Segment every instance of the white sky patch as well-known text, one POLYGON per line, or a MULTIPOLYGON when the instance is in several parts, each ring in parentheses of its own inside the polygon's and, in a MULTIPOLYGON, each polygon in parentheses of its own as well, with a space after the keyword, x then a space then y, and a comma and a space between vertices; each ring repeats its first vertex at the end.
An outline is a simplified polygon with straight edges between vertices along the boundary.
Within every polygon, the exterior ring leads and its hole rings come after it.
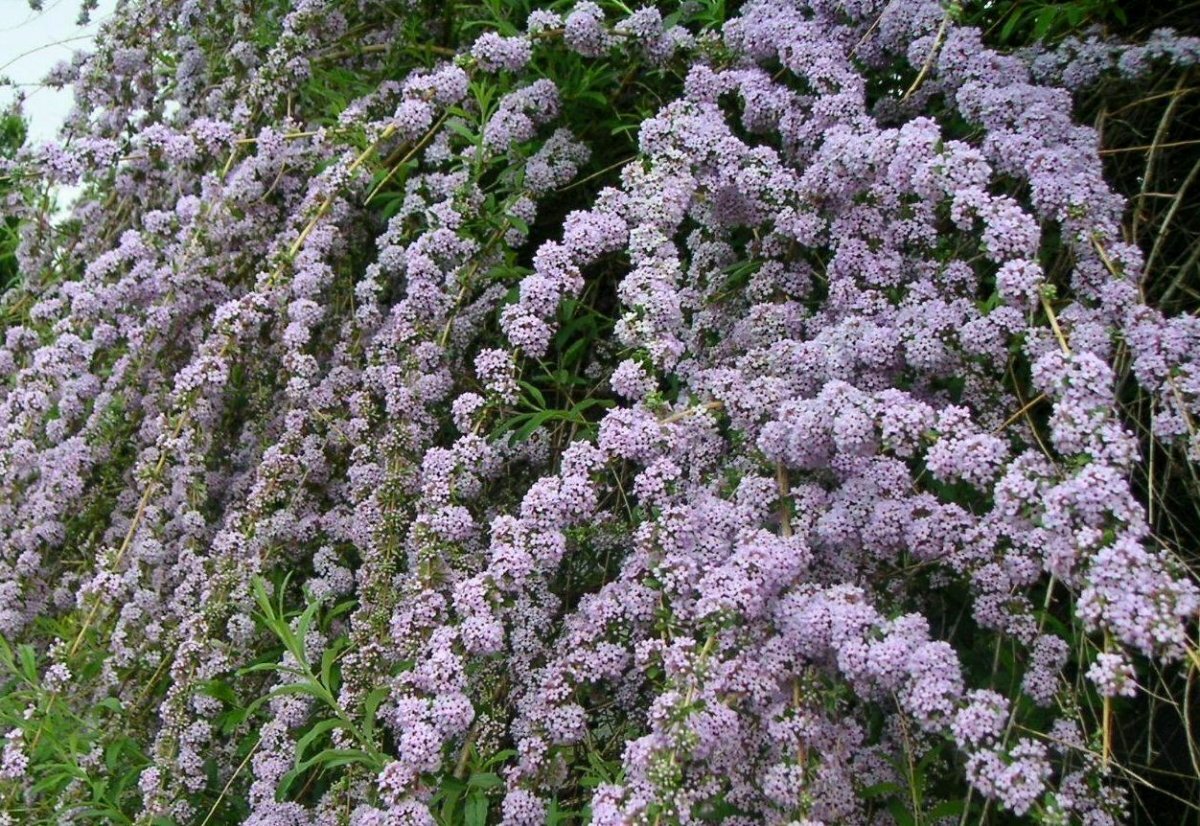
POLYGON ((53 139, 72 107, 72 94, 69 89, 57 90, 39 85, 52 67, 62 60, 69 59, 74 51, 90 49, 99 25, 113 10, 117 0, 102 0, 92 15, 91 23, 84 28, 76 25, 80 5, 78 0, 45 0, 43 10, 35 12, 29 6, 27 0, 0 0, 0 75, 17 84, 16 88, 0 86, 0 104, 9 104, 18 89, 26 95, 25 111, 29 132, 28 139, 32 144, 53 139))

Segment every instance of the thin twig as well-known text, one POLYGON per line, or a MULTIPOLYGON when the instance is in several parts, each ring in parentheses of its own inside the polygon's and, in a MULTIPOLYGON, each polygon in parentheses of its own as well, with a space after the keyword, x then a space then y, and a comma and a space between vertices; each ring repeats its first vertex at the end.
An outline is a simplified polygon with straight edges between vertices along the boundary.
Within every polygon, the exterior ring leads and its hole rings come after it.
POLYGON ((1056 316, 1047 296, 1043 294, 1041 297, 1041 302, 1044 310, 1049 320, 1054 333, 1064 354, 1070 357, 1071 351, 1066 338, 1059 324, 1056 316))
POLYGON ((1098 150, 1100 155, 1109 155, 1152 150, 1156 148, 1169 148, 1185 146, 1190 146, 1200 144, 1200 140, 1185 140, 1163 143, 1142 145, 1130 147, 1118 147, 1098 150))
MULTIPOLYGON (((1147 154, 1146 162, 1142 178, 1142 190, 1137 197, 1140 199, 1146 197, 1146 193, 1151 185, 1155 162, 1160 156, 1160 147, 1164 146, 1163 141, 1172 122, 1174 113, 1183 97, 1179 92, 1183 85, 1185 77, 1181 75, 1176 85, 1175 92, 1163 113, 1156 131, 1150 150, 1147 154)), ((1133 212, 1132 231, 1133 239, 1137 239, 1141 222, 1142 211, 1140 202, 1133 212)))
POLYGON ((712 410, 713 411, 722 409, 724 406, 723 402, 716 400, 693 407, 686 408, 659 420, 660 425, 671 424, 700 413, 712 410))
POLYGON ((790 493, 790 482, 787 470, 783 463, 779 462, 776 466, 776 480, 780 503, 780 512, 781 534, 785 537, 793 537, 793 529, 791 519, 791 505, 789 501, 790 493))
MULTIPOLYGON (((393 165, 385 176, 373 189, 364 202, 364 206, 369 204, 400 169, 431 141, 436 132, 449 116, 447 111, 433 124, 423 137, 419 140, 393 165)), ((394 127, 388 127, 388 131, 394 132, 394 127)))
POLYGON ((998 434, 1006 429, 1014 423, 1040 402, 1047 399, 1046 393, 1041 393, 1024 404, 1014 413, 993 431, 998 434))
POLYGON ((900 103, 906 102, 924 81, 931 70, 935 59, 938 54, 947 30, 950 19, 950 10, 946 11, 935 35, 934 42, 926 59, 914 81, 901 98, 900 103))
POLYGON ((255 743, 241 763, 230 776, 223 788, 202 822, 199 826, 207 826, 212 817, 227 794, 236 778, 248 763, 258 748, 261 743, 261 734, 259 738, 255 743))
POLYGON ((1162 249, 1164 242, 1169 234, 1168 230, 1179 209, 1183 202, 1185 193, 1200 173, 1200 160, 1198 160, 1180 186, 1175 198, 1159 226, 1156 233, 1155 242, 1147 259, 1144 272, 1150 273, 1162 249))

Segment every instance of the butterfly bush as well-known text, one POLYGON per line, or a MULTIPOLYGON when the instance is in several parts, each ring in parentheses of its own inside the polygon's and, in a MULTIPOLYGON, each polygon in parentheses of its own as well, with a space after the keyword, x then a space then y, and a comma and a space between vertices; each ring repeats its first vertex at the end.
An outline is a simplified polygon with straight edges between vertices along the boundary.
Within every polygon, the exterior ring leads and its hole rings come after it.
POLYGON ((271 826, 542 822, 796 824, 891 822, 895 804, 923 820, 986 806, 1051 822, 1116 823, 1128 816, 1127 781, 1112 762, 1111 703, 1137 700, 1151 671, 1194 659, 1200 591, 1178 550, 1152 531, 1137 478, 1146 444, 1122 409, 1131 378, 1153 411, 1151 436, 1165 448, 1200 457, 1200 325, 1144 302, 1144 253, 1121 234, 1125 202, 1105 180, 1095 130, 1072 119, 1072 91, 1105 78, 1194 65, 1200 42, 1163 30, 1137 46, 1092 36, 1004 54, 934 0, 751 0, 724 23, 582 1, 459 41, 415 4, 300 0, 266 21, 224 0, 129 1, 103 27, 96 51, 58 67, 48 82, 73 88, 76 102, 60 141, 28 149, 4 170, 28 188, 19 258, 27 285, 6 297, 0 392, 0 622, 5 654, 0 822, 243 822, 271 826), (553 417, 538 380, 574 344, 590 403, 553 417), (632 156, 616 162, 582 111, 633 95, 632 156), (84 186, 65 221, 43 220, 38 186, 84 186), (364 80, 331 112, 318 109, 331 67, 364 80), (581 95, 579 76, 592 70, 613 84, 581 95), (52 727, 73 720, 69 749, 52 727))

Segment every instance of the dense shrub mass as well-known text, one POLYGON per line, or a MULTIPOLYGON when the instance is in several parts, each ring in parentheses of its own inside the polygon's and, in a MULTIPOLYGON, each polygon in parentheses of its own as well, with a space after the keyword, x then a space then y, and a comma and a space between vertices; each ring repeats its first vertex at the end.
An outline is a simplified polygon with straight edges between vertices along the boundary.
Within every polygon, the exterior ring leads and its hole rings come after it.
MULTIPOLYGON (((19 241, 19 221, 16 216, 5 215, 0 224, 0 295, 20 279, 15 254, 19 241)), ((11 158, 24 142, 25 130, 23 121, 20 116, 18 106, 17 111, 7 111, 0 114, 0 161, 11 158)), ((11 188, 11 182, 0 179, 0 198, 4 197, 11 188)))
MULTIPOLYGON (((92 53, 58 69, 50 81, 74 87, 77 105, 59 143, 27 149, 6 166, 9 214, 21 218, 20 285, 5 296, 0 363, 0 822, 366 826, 442 823, 777 824, 1038 822, 1104 824, 1185 809, 1196 793, 1188 702, 1198 654, 1192 464, 1200 460, 1200 321, 1184 302, 1164 302, 1156 268, 1172 267, 1173 293, 1191 295, 1172 247, 1130 231, 1126 195, 1106 181, 1097 129, 1075 120, 1073 94, 1107 88, 1185 88, 1200 41, 1165 29, 1126 43, 1093 31, 1010 53, 996 52, 961 8, 931 0, 751 0, 626 8, 620 2, 454 4, 366 0, 125 0, 92 53), (45 209, 46 186, 83 186, 68 216, 45 209)), ((1164 238, 1194 171, 1162 218, 1164 238)), ((1155 176, 1162 127, 1140 181, 1155 176)))

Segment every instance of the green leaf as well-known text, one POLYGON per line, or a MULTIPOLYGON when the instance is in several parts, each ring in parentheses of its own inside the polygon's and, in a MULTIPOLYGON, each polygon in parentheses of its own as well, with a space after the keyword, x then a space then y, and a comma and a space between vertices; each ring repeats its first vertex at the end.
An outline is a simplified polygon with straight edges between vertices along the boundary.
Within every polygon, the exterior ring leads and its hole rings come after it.
POLYGON ((590 338, 580 338, 572 343, 562 355, 561 361, 565 366, 573 368, 578 366, 582 361, 583 356, 592 342, 590 338))
POLYGON ((928 820, 935 821, 947 818, 959 818, 966 808, 965 801, 960 799, 943 801, 932 809, 928 814, 928 820))
POLYGON ((32 786, 32 790, 36 793, 50 791, 73 780, 86 781, 87 775, 80 767, 70 764, 59 764, 40 781, 32 786))
POLYGON ((319 738, 344 725, 341 720, 335 719, 320 720, 302 737, 297 741, 296 750, 296 765, 281 778, 277 791, 277 800, 287 800, 286 794, 292 783, 308 769, 309 765, 302 759, 309 747, 319 738))
POLYGON ((488 767, 498 766, 503 764, 519 753, 514 749, 504 749, 495 753, 483 764, 488 767))
POLYGON ((325 769, 330 769, 348 765, 360 764, 371 765, 372 759, 368 753, 359 749, 348 749, 328 748, 318 753, 312 757, 296 765, 285 777, 280 786, 281 790, 311 768, 318 767, 325 769))
POLYGON ((538 388, 529 382, 522 380, 518 382, 520 387, 530 396, 536 405, 536 409, 543 410, 546 408, 546 402, 544 396, 538 388))
POLYGON ((546 822, 547 826, 556 826, 561 823, 566 822, 570 822, 579 820, 587 822, 583 812, 562 809, 556 799, 552 799, 549 804, 546 814, 546 822))
POLYGON ((372 690, 367 696, 364 703, 364 713, 363 732, 368 741, 374 741, 375 727, 377 712, 380 705, 390 694, 389 687, 381 686, 372 690))
POLYGON ((123 752, 125 751, 129 741, 123 738, 110 743, 105 750, 105 765, 109 772, 114 772, 119 762, 123 752))
POLYGON ((1005 42, 1009 41, 1022 22, 1023 15, 1019 7, 1014 7, 1001 29, 1000 34, 1000 39, 1005 42))
POLYGON ((22 675, 30 682, 35 684, 39 683, 39 678, 36 654, 32 646, 28 644, 20 644, 17 649, 20 660, 22 675))
POLYGON ((355 599, 348 599, 343 601, 327 611, 323 616, 323 627, 327 627, 332 620, 338 617, 349 613, 358 607, 359 602, 355 599))
POLYGON ((502 785, 504 781, 497 774, 489 772, 471 774, 467 782, 469 786, 484 789, 491 788, 502 785))
POLYGON ((573 406, 572 411, 580 414, 584 411, 593 407, 610 408, 614 407, 616 403, 612 399, 592 398, 588 398, 580 401, 573 406))
POLYGON ((221 732, 225 735, 229 735, 239 727, 254 711, 249 707, 235 707, 219 717, 219 723, 221 732))
POLYGON ((229 705, 234 706, 238 704, 238 700, 236 695, 232 689, 224 682, 217 680, 207 680, 202 683, 199 689, 200 693, 205 694, 221 701, 229 705))
POLYGON ((103 821, 121 823, 131 823, 130 818, 109 804, 100 806, 86 806, 74 811, 73 814, 77 817, 86 817, 87 822, 101 822, 103 821))
POLYGON ((528 225, 521 217, 514 215, 506 215, 506 221, 522 233, 528 235, 530 230, 528 225))
POLYGON ((439 784, 432 800, 432 805, 441 806, 442 816, 440 823, 452 823, 457 822, 457 805, 467 786, 460 780, 452 776, 447 776, 439 784))
POLYGON ((883 797, 889 795, 898 794, 901 790, 899 786, 895 783, 889 782, 883 782, 865 788, 859 793, 863 798, 868 799, 883 797))
POLYGON ((118 698, 114 697, 106 697, 96 704, 98 708, 103 708, 116 713, 124 712, 124 706, 118 698))
POLYGON ((599 107, 606 108, 610 107, 610 101, 600 92, 588 90, 579 92, 574 95, 574 100, 583 100, 593 102, 599 107))
POLYGON ((296 622, 296 630, 292 631, 288 623, 281 621, 278 633, 285 645, 296 660, 304 667, 309 667, 304 642, 307 638, 314 619, 320 608, 320 602, 310 602, 296 622))
POLYGON ((274 612, 270 596, 266 589, 266 582, 260 575, 253 578, 251 585, 253 595, 263 616, 268 619, 274 617, 274 612))
POLYGON ((915 818, 911 812, 906 808, 902 802, 896 799, 892 799, 888 805, 889 811, 898 826, 915 826, 916 822, 915 818))
POLYGON ((297 741, 295 749, 297 762, 301 762, 308 749, 317 739, 326 734, 345 725, 343 721, 337 718, 331 718, 319 721, 297 741))
POLYGON ((487 799, 481 795, 471 795, 467 800, 464 812, 465 822, 465 826, 486 826, 489 803, 487 799))
POLYGON ((521 427, 517 431, 514 437, 518 442, 527 440, 537 429, 547 422, 552 420, 559 415, 562 411, 554 410, 543 410, 530 416, 527 422, 521 427))
POLYGON ((322 653, 321 664, 321 681, 324 686, 331 691, 334 689, 333 678, 333 669, 341 652, 349 646, 349 640, 343 636, 333 641, 322 653))
POLYGON ((471 130, 466 125, 463 121, 455 118, 450 118, 445 123, 445 128, 454 133, 462 137, 471 143, 477 142, 477 135, 471 130))
POLYGON ((279 664, 277 658, 267 662, 260 662, 240 669, 235 673, 239 676, 244 676, 249 674, 267 671, 295 671, 279 664))
MULTIPOLYGON (((289 695, 304 694, 322 701, 326 700, 326 693, 322 687, 309 680, 281 685, 273 689, 265 695, 257 699, 247 707, 248 712, 252 713, 275 697, 289 695)), ((279 669, 285 671, 289 669, 279 669)))
POLYGON ((1036 40, 1042 40, 1049 34, 1057 21, 1058 9, 1053 6, 1046 6, 1041 11, 1036 20, 1032 37, 1036 40))

